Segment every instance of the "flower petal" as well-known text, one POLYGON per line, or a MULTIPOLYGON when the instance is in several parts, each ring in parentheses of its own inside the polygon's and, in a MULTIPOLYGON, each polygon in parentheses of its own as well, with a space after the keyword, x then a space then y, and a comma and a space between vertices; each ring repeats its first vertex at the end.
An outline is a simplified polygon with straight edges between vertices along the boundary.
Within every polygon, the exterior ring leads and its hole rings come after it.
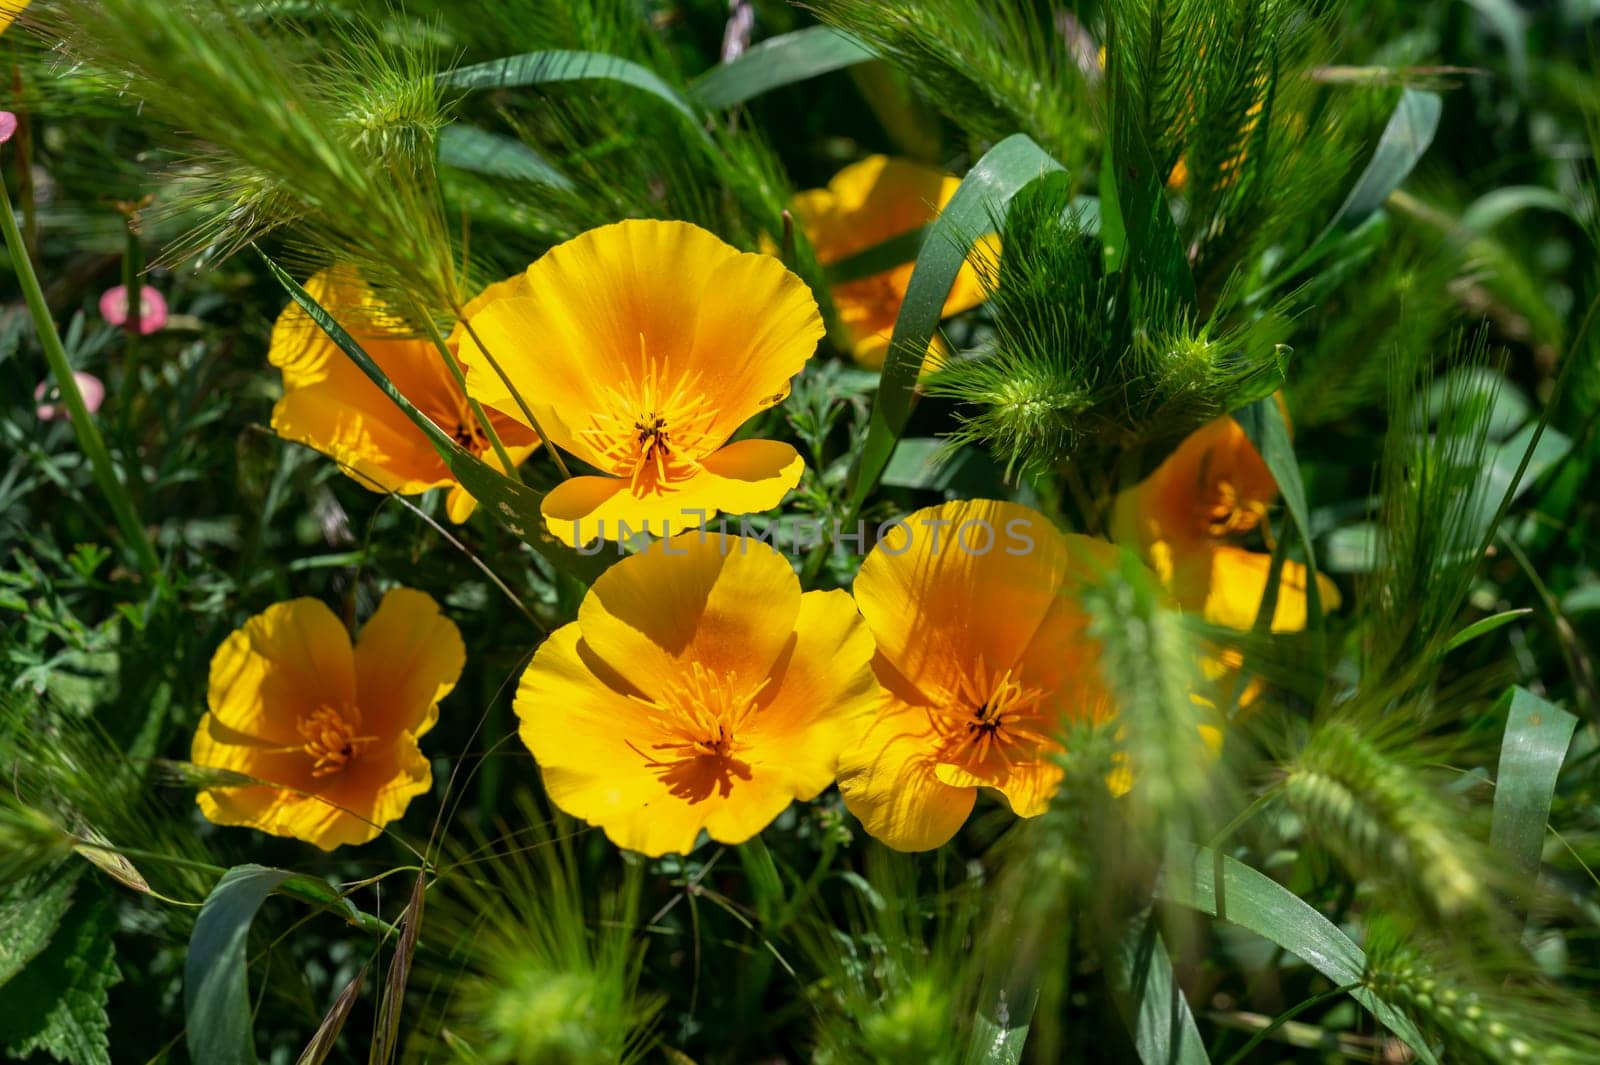
POLYGON ((378 608, 362 627, 353 648, 363 732, 387 738, 406 733, 418 738, 429 730, 437 719, 438 703, 453 690, 465 662, 465 649, 456 625, 442 614, 434 598, 415 589, 397 588, 386 593, 378 608))
POLYGON ((542 643, 520 681, 514 704, 522 740, 538 762, 549 799, 567 814, 600 826, 617 846, 655 856, 671 852, 688 853, 710 814, 709 805, 677 798, 652 762, 651 745, 661 737, 645 705, 621 693, 614 685, 621 683, 583 643, 579 622, 561 627, 542 643))
POLYGON ((926 710, 894 700, 864 734, 860 742, 841 756, 838 785, 845 803, 870 835, 898 851, 932 850, 950 840, 965 821, 976 800, 976 788, 948 786, 937 778, 933 759, 939 743, 931 731, 926 710))
MULTIPOLYGON (((1207 622, 1241 631, 1252 630, 1270 575, 1272 556, 1231 546, 1224 546, 1176 560, 1174 593, 1185 608, 1201 610, 1207 622)), ((1300 562, 1284 561, 1271 627, 1274 633, 1303 631, 1307 625, 1306 568, 1300 562)), ((1337 586, 1325 575, 1318 574, 1318 586, 1324 611, 1339 607, 1341 599, 1337 586)))
POLYGON ((788 395, 790 379, 800 373, 826 331, 816 302, 806 284, 771 256, 742 253, 723 262, 711 275, 696 321, 693 346, 685 371, 685 377, 698 380, 717 413, 706 433, 712 439, 722 442, 754 414, 780 403, 788 395))
POLYGON ((327 851, 342 845, 358 845, 376 838, 387 824, 401 817, 414 797, 429 790, 432 781, 431 766, 412 737, 403 735, 387 746, 367 751, 341 772, 318 783, 322 786, 308 794, 288 794, 273 808, 269 826, 257 826, 275 834, 300 839, 327 851))
POLYGON ((1277 498, 1277 484, 1240 424, 1230 416, 1222 416, 1193 431, 1143 482, 1119 494, 1114 508, 1113 531, 1116 539, 1145 548, 1155 540, 1171 542, 1175 551, 1209 539, 1205 517, 1221 483, 1227 482, 1239 508, 1265 507, 1277 498))
POLYGON ((979 500, 950 502, 914 513, 889 530, 863 562, 854 584, 855 599, 883 657, 934 706, 951 703, 961 677, 981 660, 986 671, 1006 670, 1018 661, 1046 615, 1072 562, 1061 533, 1041 513, 1014 503, 979 500))
POLYGON ((447 466, 421 432, 376 387, 364 380, 345 388, 333 378, 286 393, 273 409, 272 428, 280 437, 302 443, 337 461, 357 482, 374 491, 412 494, 455 483, 447 466))
POLYGON ((582 432, 596 412, 615 413, 621 386, 655 376, 669 394, 676 385, 701 395, 714 415, 709 434, 717 443, 757 411, 780 400, 788 381, 811 355, 823 331, 819 312, 803 283, 772 258, 738 251, 712 234, 689 223, 631 220, 594 229, 552 249, 528 269, 526 296, 494 299, 468 319, 475 336, 462 337, 460 349, 471 394, 502 412, 526 421, 506 381, 495 371, 478 342, 485 346, 554 443, 592 464, 607 469, 608 461, 582 432))
POLYGON ((587 648, 639 692, 656 697, 694 661, 717 674, 731 672, 754 686, 765 680, 789 641, 802 605, 799 583, 788 561, 763 542, 712 533, 686 533, 660 543, 609 568, 595 583, 579 608, 578 621, 587 648))
POLYGON ((803 475, 804 461, 791 445, 775 441, 747 440, 728 445, 704 460, 701 470, 667 490, 635 494, 628 479, 607 477, 573 477, 548 492, 540 508, 549 530, 558 539, 572 547, 601 540, 619 541, 642 531, 665 537, 692 528, 721 513, 744 514, 765 511, 777 506, 803 475))
POLYGON ((299 747, 304 743, 296 727, 302 713, 323 705, 353 704, 356 694, 354 655, 346 628, 327 606, 315 599, 302 598, 273 605, 230 635, 214 655, 210 669, 208 699, 213 723, 270 745, 299 747))
POLYGON ((794 627, 795 637, 774 669, 775 690, 757 713, 747 736, 757 777, 764 780, 770 773, 781 779, 794 799, 811 800, 834 781, 841 752, 856 745, 884 696, 870 668, 875 646, 847 592, 835 590, 803 593, 794 627))
MULTIPOLYGON (((908 233, 933 221, 959 188, 960 179, 941 170, 909 161, 874 155, 845 168, 834 176, 827 189, 800 193, 794 200, 795 213, 824 266, 836 263, 881 242, 908 233)), ((832 295, 842 325, 851 342, 852 355, 864 367, 881 369, 914 266, 907 262, 869 277, 834 285, 832 295)), ((987 297, 975 263, 985 258, 998 260, 998 240, 985 237, 959 271, 940 313, 947 318, 978 305, 987 297)))
POLYGON ((937 780, 949 786, 964 788, 989 787, 1003 795, 1016 816, 1026 818, 1036 817, 1047 810, 1059 787, 1063 772, 1059 764, 1048 758, 1024 762, 1009 767, 1002 776, 990 777, 972 772, 969 768, 941 762, 934 767, 937 780))

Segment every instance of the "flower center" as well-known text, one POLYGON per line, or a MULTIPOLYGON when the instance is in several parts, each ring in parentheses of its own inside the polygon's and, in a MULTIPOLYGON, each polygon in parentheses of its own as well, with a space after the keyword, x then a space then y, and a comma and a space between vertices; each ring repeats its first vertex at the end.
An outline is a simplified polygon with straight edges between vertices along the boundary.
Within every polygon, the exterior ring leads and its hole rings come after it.
POLYGON ((684 480, 700 468, 700 460, 720 443, 709 435, 716 413, 701 389, 699 375, 675 381, 664 358, 658 362, 646 355, 641 333, 641 362, 646 369, 604 392, 607 409, 589 412, 589 425, 579 430, 602 456, 600 465, 613 475, 628 477, 634 494, 658 493, 684 480))
POLYGON ((946 708, 930 708, 931 723, 942 738, 940 759, 959 764, 984 764, 995 758, 1008 768, 1020 762, 1037 761, 1041 751, 1052 745, 1042 705, 1045 693, 1042 689, 1024 684, 1010 669, 989 672, 981 660, 971 675, 963 676, 957 704, 946 708))
POLYGON ((710 796, 714 791, 726 796, 731 790, 734 778, 750 780, 750 765, 735 755, 747 746, 738 735, 756 709, 758 699, 768 680, 752 688, 740 682, 732 672, 718 674, 695 661, 686 675, 655 700, 634 697, 647 708, 663 739, 650 745, 650 754, 629 743, 671 788, 671 794, 694 803, 710 796))
POLYGON ((1265 504, 1259 501, 1241 502, 1236 489, 1231 481, 1220 479, 1211 484, 1209 494, 1202 496, 1199 505, 1199 516, 1206 535, 1214 539, 1236 534, 1246 533, 1260 526, 1266 513, 1265 504))
POLYGON ((313 761, 313 777, 322 777, 339 772, 376 740, 376 736, 363 736, 357 734, 361 726, 361 713, 354 705, 339 707, 324 705, 302 716, 297 723, 297 730, 305 742, 302 749, 313 761))
POLYGON ((471 412, 460 414, 453 435, 456 442, 465 449, 475 454, 481 453, 488 448, 488 439, 481 426, 471 412))

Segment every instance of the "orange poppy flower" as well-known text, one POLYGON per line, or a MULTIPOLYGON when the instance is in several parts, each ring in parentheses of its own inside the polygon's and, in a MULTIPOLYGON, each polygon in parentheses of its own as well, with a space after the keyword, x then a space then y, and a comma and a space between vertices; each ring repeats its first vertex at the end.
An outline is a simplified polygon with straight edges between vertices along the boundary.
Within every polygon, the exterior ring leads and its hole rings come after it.
MULTIPOLYGON (((833 177, 826 188, 798 193, 793 202, 795 217, 812 244, 822 265, 833 265, 875 245, 917 229, 934 220, 956 192, 961 180, 940 169, 876 154, 848 166, 833 177)), ((831 293, 856 361, 871 369, 882 368, 914 265, 908 262, 871 276, 834 285, 831 293)), ((979 275, 971 259, 960 269, 940 315, 947 318, 979 305, 986 297, 979 275)), ((979 245, 991 253, 996 246, 990 238, 979 245)))
MULTIPOLYGON (((1240 548, 1230 541, 1259 527, 1278 491, 1274 478, 1244 431, 1231 416, 1223 416, 1195 431, 1142 482, 1119 494, 1114 506, 1113 529, 1116 540, 1138 547, 1183 608, 1201 613, 1208 622, 1246 632, 1252 628, 1271 573, 1271 555, 1240 548)), ((1306 568, 1293 560, 1284 562, 1271 628, 1275 632, 1301 631, 1307 626, 1306 568)), ((1332 609, 1341 602, 1336 584, 1319 573, 1318 586, 1323 606, 1332 609)))
MULTIPOLYGON (((278 435, 309 446, 337 461, 354 480, 376 491, 412 495, 435 488, 448 487, 447 512, 454 522, 466 521, 476 504, 420 429, 332 341, 298 305, 292 302, 281 314, 272 333, 268 361, 281 369, 285 393, 273 410, 272 427, 278 435)), ((320 272, 305 285, 308 293, 351 333, 406 398, 467 449, 498 470, 502 465, 435 345, 429 340, 403 336, 403 324, 385 317, 373 292, 348 270, 320 272)), ((515 420, 490 412, 490 421, 513 462, 519 464, 538 446, 538 437, 515 420)), ((505 290, 497 284, 468 306, 469 310, 505 290)), ((449 343, 459 345, 459 327, 449 343)))
POLYGON ((1061 780, 1058 737, 1069 720, 1107 720, 1113 708, 1098 675, 1098 647, 1086 634, 1089 618, 1079 605, 1078 591, 1117 563, 1118 549, 1106 542, 1060 532, 1042 514, 1014 503, 960 500, 919 511, 889 531, 863 562, 854 584, 855 600, 879 648, 873 667, 889 696, 871 728, 841 758, 838 784, 846 804, 872 836, 899 850, 929 850, 949 840, 968 817, 980 786, 1000 792, 1018 816, 1033 817, 1045 811, 1061 780))
POLYGON ((682 222, 632 220, 598 228, 556 247, 528 268, 522 294, 490 299, 467 318, 471 334, 460 346, 470 392, 485 404, 531 426, 522 402, 554 443, 600 471, 600 476, 573 476, 546 495, 542 509, 549 531, 571 546, 625 538, 621 527, 666 536, 721 513, 745 514, 774 508, 801 477, 804 460, 788 443, 755 439, 726 443, 737 428, 755 414, 782 401, 824 332, 817 305, 803 282, 771 257, 740 252, 701 228, 682 222), (507 377, 495 371, 479 342, 507 377))
POLYGON ((417 742, 436 722, 439 702, 453 689, 466 658, 457 628, 425 593, 397 588, 388 592, 353 644, 341 621, 321 601, 303 598, 275 604, 231 634, 212 658, 206 712, 192 740, 192 763, 252 777, 261 784, 207 788, 197 795, 202 814, 214 823, 245 826, 310 842, 325 850, 369 841, 431 785, 431 769, 417 742))
POLYGON ((794 800, 809 800, 833 783, 840 751, 854 743, 881 695, 871 670, 872 642, 847 592, 804 592, 787 560, 763 542, 715 534, 685 533, 615 564, 594 583, 580 606, 577 621, 557 630, 540 647, 521 679, 515 702, 521 737, 538 762, 550 800, 567 813, 600 826, 616 845, 653 856, 690 850, 702 828, 723 843, 740 843, 757 834, 794 800))

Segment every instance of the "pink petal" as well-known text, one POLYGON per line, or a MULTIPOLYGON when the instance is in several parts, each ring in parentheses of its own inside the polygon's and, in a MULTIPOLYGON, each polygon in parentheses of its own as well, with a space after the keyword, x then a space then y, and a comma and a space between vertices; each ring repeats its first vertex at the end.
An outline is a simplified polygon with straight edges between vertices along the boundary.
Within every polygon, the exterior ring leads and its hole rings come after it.
MULTIPOLYGON (((105 386, 97 376, 81 371, 74 371, 73 375, 88 411, 92 414, 98 411, 105 397, 105 386)), ((42 420, 47 421, 71 417, 64 404, 48 403, 40 403, 36 409, 36 416, 42 420)), ((44 400, 48 393, 54 399, 58 394, 52 382, 48 379, 39 383, 34 394, 35 400, 44 400)))
POLYGON ((4 143, 10 140, 18 128, 18 119, 14 113, 7 111, 0 111, 0 143, 4 143))
MULTIPOLYGON (((163 328, 168 320, 168 306, 160 291, 148 286, 140 286, 141 301, 139 327, 140 334, 147 335, 163 328)), ((100 299, 99 308, 103 318, 113 327, 126 327, 128 320, 128 293, 125 286, 117 285, 105 292, 100 299)))

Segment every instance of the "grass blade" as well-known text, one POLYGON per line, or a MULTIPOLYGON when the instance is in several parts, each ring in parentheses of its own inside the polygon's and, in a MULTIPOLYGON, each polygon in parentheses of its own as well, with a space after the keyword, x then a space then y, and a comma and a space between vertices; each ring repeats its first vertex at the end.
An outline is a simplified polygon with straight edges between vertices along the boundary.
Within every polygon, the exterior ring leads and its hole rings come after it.
POLYGON ((700 78, 691 89, 692 96, 705 108, 715 110, 729 108, 774 89, 873 59, 874 55, 864 42, 848 32, 827 26, 812 26, 763 41, 732 61, 715 67, 700 78))
POLYGON ((457 122, 440 130, 438 146, 441 164, 488 176, 520 180, 549 186, 565 191, 574 188, 573 182, 539 154, 519 140, 457 122))
POLYGON ((1304 487, 1282 409, 1275 397, 1268 396, 1234 412, 1233 416, 1260 454, 1277 484, 1298 534, 1305 556, 1307 569, 1306 590, 1308 625, 1313 628, 1319 627, 1323 616, 1309 513, 1304 487))
POLYGON ((369 1059, 371 1065, 390 1065, 398 1051, 401 1014, 423 916, 427 873, 419 871, 404 915, 400 934, 390 966, 384 989, 369 1059))
POLYGON ((323 1065, 330 1054, 364 985, 371 962, 361 967, 337 997, 298 1059, 295 1065, 323 1065))
POLYGON ((643 91, 671 107, 697 127, 700 120, 692 105, 656 73, 638 64, 616 56, 584 51, 548 50, 508 57, 440 74, 440 83, 453 88, 475 90, 523 87, 584 80, 609 80, 643 91))
POLYGON ((915 229, 897 235, 843 259, 826 268, 828 283, 835 285, 869 277, 918 258, 930 226, 920 226, 915 229))
POLYGON ((1000 142, 975 164, 937 220, 927 228, 898 318, 872 411, 869 433, 850 474, 849 506, 853 515, 860 507, 881 476, 910 417, 917 379, 947 296, 976 239, 989 230, 1015 193, 1040 176, 1064 169, 1031 139, 1018 133, 1000 142))
MULTIPOLYGON (((1257 933, 1305 962, 1338 985, 1364 985, 1367 955, 1332 922, 1281 884, 1237 861, 1206 848, 1179 843, 1170 849, 1157 897, 1224 919, 1257 933)), ((1383 1000, 1368 987, 1360 986, 1350 995, 1411 1048, 1418 1060, 1430 1065, 1438 1064, 1425 1038, 1403 1013, 1383 1000)))
POLYGON ((1450 652, 1473 640, 1496 630, 1516 620, 1533 612, 1533 608, 1517 608, 1495 614, 1468 625, 1453 636, 1441 650, 1441 654, 1450 652))
POLYGON ((1506 695, 1507 720, 1498 767, 1491 828, 1491 844, 1508 857, 1517 872, 1536 878, 1556 782, 1577 724, 1577 717, 1523 688, 1515 687, 1506 695))
POLYGON ((1442 100, 1437 93, 1407 88, 1387 123, 1372 157, 1343 203, 1320 235, 1280 279, 1286 281, 1296 276, 1329 253, 1349 235, 1369 220, 1408 177, 1427 150, 1436 134, 1442 110, 1442 100))
POLYGON ((1128 932, 1107 956, 1113 990, 1143 1065, 1208 1065, 1210 1061, 1187 1001, 1177 981, 1170 958, 1148 910, 1130 924, 1128 932))
POLYGON ((184 985, 187 1045, 191 1060, 215 1065, 255 1065, 251 1008, 247 984, 246 943, 250 924, 264 899, 293 874, 256 865, 243 865, 228 870, 208 895, 191 935, 185 961, 184 985))

